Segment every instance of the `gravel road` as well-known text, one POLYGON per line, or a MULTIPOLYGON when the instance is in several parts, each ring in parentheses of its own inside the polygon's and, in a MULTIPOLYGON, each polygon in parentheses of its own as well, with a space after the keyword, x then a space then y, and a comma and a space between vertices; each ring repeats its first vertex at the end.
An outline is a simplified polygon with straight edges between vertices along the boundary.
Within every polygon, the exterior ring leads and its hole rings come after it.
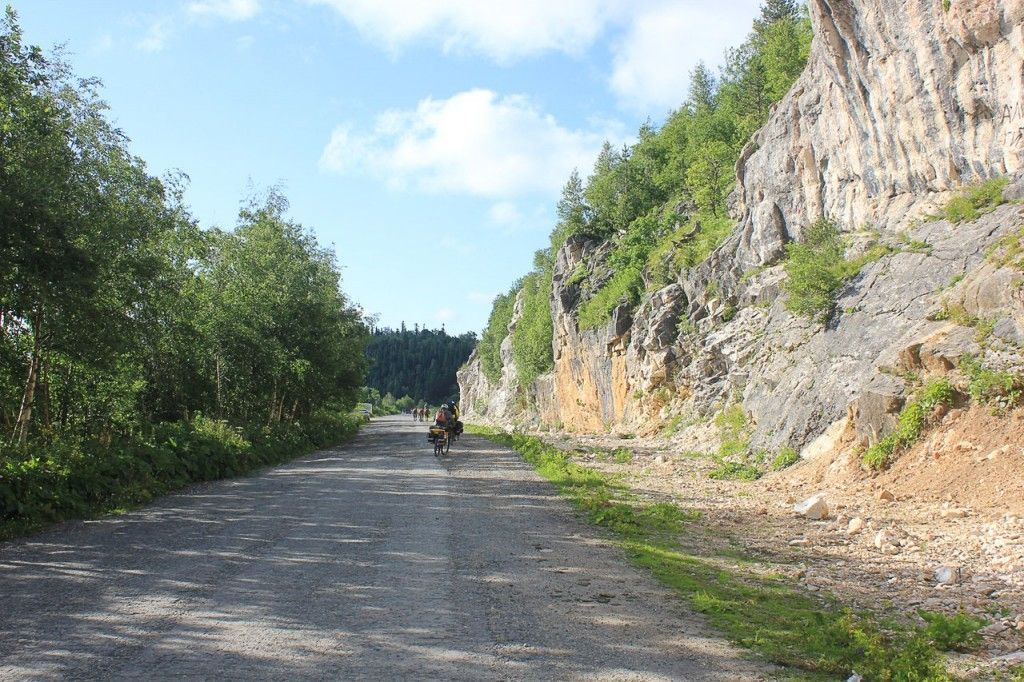
POLYGON ((116 518, 65 524, 23 540, 0 544, 0 679, 86 678, 371 679, 420 678, 471 679, 760 679, 766 671, 715 636, 674 595, 631 566, 600 532, 584 524, 515 453, 468 435, 445 458, 435 459, 423 435, 426 426, 398 417, 375 420, 352 442, 249 477, 201 485, 116 518))

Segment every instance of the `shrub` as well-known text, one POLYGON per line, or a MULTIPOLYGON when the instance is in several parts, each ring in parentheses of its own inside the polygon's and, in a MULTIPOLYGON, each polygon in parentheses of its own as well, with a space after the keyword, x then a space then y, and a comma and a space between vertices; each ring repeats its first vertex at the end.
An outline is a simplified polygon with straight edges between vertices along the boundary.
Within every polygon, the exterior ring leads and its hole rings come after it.
POLYGON ((847 281, 858 273, 866 265, 891 253, 892 249, 882 244, 876 244, 858 257, 847 260, 842 239, 835 223, 825 219, 820 219, 809 227, 803 241, 787 244, 784 267, 789 278, 782 284, 787 295, 786 308, 795 314, 823 323, 832 313, 838 294, 847 281))
POLYGON ((581 330, 597 328, 610 320, 612 312, 622 303, 634 304, 638 302, 643 286, 640 270, 634 267, 630 267, 617 272, 587 301, 579 308, 578 317, 578 323, 581 330))
POLYGON ((973 616, 962 611, 951 617, 947 617, 943 613, 923 611, 917 613, 927 624, 924 630, 924 634, 940 651, 969 651, 977 649, 982 644, 982 638, 978 630, 986 625, 988 621, 983 618, 973 616))
POLYGON ((799 452, 795 449, 791 447, 784 447, 774 456, 771 462, 771 466, 772 470, 779 471, 786 468, 799 461, 800 457, 799 452))
POLYGON ((943 211, 942 217, 951 223, 957 223, 976 220, 980 216, 993 210, 1004 202, 1001 194, 1008 183, 1008 177, 998 177, 983 181, 969 188, 963 193, 950 200, 943 211))
POLYGON ((1016 404, 1020 399, 1022 383, 1021 377, 1005 371, 996 371, 984 366, 980 360, 970 355, 966 355, 960 359, 960 367, 969 381, 968 392, 972 400, 983 403, 991 403, 997 401, 1010 405, 1016 404))
POLYGON ((616 463, 627 464, 633 461, 633 453, 629 449, 620 447, 612 451, 612 457, 616 463))
POLYGON ((912 400, 904 407, 899 416, 896 429, 877 443, 868 448, 862 456, 862 461, 871 469, 880 470, 886 468, 900 451, 908 447, 918 440, 930 412, 936 405, 951 405, 956 393, 948 379, 936 379, 928 382, 916 398, 912 400))
POLYGON ((803 242, 794 242, 787 245, 785 267, 788 277, 782 286, 787 293, 786 308, 795 314, 821 322, 830 315, 838 292, 845 280, 844 269, 844 250, 839 233, 834 223, 823 219, 810 226, 803 242))
POLYGON ((189 483, 238 475, 258 467, 281 462, 347 438, 357 430, 359 421, 350 415, 320 411, 302 423, 282 423, 245 430, 198 414, 191 423, 178 422, 157 424, 147 438, 104 445, 94 441, 68 439, 34 444, 0 455, 0 538, 43 523, 99 513, 145 502, 189 483))

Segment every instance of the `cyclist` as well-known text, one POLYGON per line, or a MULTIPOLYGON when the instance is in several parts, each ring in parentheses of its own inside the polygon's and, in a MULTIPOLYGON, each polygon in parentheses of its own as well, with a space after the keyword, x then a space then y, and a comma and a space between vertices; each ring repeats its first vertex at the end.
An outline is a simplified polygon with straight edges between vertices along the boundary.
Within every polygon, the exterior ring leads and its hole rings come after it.
POLYGON ((457 404, 454 400, 450 400, 446 405, 452 416, 452 422, 455 435, 461 435, 463 431, 463 423, 459 420, 460 412, 457 404))

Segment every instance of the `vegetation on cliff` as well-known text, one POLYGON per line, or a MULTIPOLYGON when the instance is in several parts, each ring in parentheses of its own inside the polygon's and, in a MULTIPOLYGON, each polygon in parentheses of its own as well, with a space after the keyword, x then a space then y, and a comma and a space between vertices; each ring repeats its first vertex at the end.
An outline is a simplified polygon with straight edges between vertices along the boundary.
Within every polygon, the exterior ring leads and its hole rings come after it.
MULTIPOLYGON (((684 270, 700 263, 726 238, 732 226, 726 215, 725 200, 732 184, 735 161, 750 137, 767 119, 770 106, 782 97, 802 71, 810 52, 811 28, 806 12, 792 0, 766 0, 747 40, 727 55, 726 63, 718 77, 702 64, 693 71, 690 94, 683 106, 670 114, 660 130, 648 123, 639 128, 636 142, 619 150, 606 142, 586 183, 574 172, 564 187, 549 245, 537 253, 534 270, 511 293, 530 286, 523 308, 524 331, 513 336, 513 352, 520 377, 527 381, 551 366, 551 338, 542 343, 542 332, 551 329, 549 299, 535 294, 535 285, 549 282, 557 251, 574 235, 612 244, 606 264, 615 274, 593 282, 587 270, 574 277, 584 295, 578 315, 581 329, 601 326, 620 303, 636 304, 645 288, 663 286, 684 270)), ((495 343, 487 341, 481 351, 485 374, 494 379, 501 374, 493 364, 495 343)), ((504 338, 505 315, 492 315, 483 339, 504 338)), ((495 311, 507 302, 499 298, 495 311)))

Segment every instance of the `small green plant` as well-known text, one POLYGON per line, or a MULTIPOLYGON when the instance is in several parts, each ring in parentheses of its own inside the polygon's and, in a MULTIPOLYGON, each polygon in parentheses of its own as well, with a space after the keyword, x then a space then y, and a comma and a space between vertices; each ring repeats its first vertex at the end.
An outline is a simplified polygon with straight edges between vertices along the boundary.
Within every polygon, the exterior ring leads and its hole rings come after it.
POLYGON ((951 618, 939 612, 930 612, 921 610, 917 613, 927 624, 924 630, 924 634, 939 651, 971 651, 976 649, 982 644, 982 638, 978 631, 989 622, 983 618, 976 617, 961 611, 951 618))
POLYGON ((676 415, 670 418, 662 430, 661 435, 667 438, 675 434, 679 429, 683 421, 683 415, 676 415))
POLYGON ((982 403, 1000 403, 1006 406, 1016 405, 1020 400, 1024 381, 1021 377, 1005 371, 996 371, 984 366, 978 358, 970 355, 965 355, 960 359, 959 367, 969 381, 968 392, 972 400, 982 403))
POLYGON ((1021 228, 1018 232, 1005 236, 993 245, 986 254, 989 261, 1000 267, 1011 267, 1024 272, 1024 228, 1021 228))
POLYGON ((950 10, 951 6, 951 0, 942 0, 942 4, 943 10, 944 12, 948 12, 950 10))
POLYGON ((724 322, 728 322, 735 318, 738 311, 737 310, 736 306, 731 303, 727 303, 724 307, 721 314, 721 317, 724 322))
POLYGON ((759 479, 762 474, 758 467, 746 461, 727 461, 721 460, 712 471, 708 473, 709 478, 720 480, 738 480, 751 481, 759 479))
POLYGON ((951 223, 956 224, 962 222, 975 220, 984 214, 990 212, 1003 203, 1002 193, 1008 182, 1008 177, 998 177, 983 181, 969 188, 964 192, 950 200, 939 217, 944 218, 951 223))
POLYGON ((615 462, 621 464, 627 464, 633 461, 633 455, 632 451, 626 448, 621 447, 613 450, 611 454, 612 457, 615 462))
POLYGON ((798 461, 800 458, 799 452, 793 448, 788 446, 783 448, 773 457, 770 465, 773 471, 778 471, 787 468, 798 461))
POLYGON ((870 469, 881 470, 890 465, 894 457, 902 450, 908 447, 918 440, 931 410, 938 405, 951 405, 955 396, 955 390, 950 382, 944 378, 929 381, 916 398, 907 403, 899 415, 895 431, 867 449, 862 456, 862 460, 870 469))
POLYGON ((902 245, 902 250, 911 253, 921 253, 930 254, 932 251, 932 246, 925 241, 911 238, 907 232, 899 232, 898 237, 902 245))

